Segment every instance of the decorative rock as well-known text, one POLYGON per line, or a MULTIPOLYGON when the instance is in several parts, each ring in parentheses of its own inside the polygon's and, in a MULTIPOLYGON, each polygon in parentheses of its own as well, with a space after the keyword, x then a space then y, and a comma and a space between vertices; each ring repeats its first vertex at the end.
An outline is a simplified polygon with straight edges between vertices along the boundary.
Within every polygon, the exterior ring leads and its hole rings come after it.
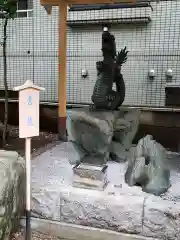
POLYGON ((97 191, 89 190, 87 195, 87 190, 83 189, 72 189, 61 191, 61 221, 76 224, 87 226, 112 230, 120 232, 131 233, 137 234, 141 233, 142 227, 142 219, 143 205, 144 197, 122 196, 110 196, 106 194, 100 194, 99 195, 97 191))
POLYGON ((0 239, 4 239, 8 237, 12 229, 17 222, 21 216, 24 210, 25 202, 25 183, 24 164, 24 160, 20 157, 19 157, 17 152, 1 150, 0 153, 0 199, 1 203, 0 208, 0 239))
POLYGON ((167 161, 166 150, 165 148, 155 141, 153 140, 152 136, 148 135, 139 141, 137 146, 132 152, 131 156, 128 160, 128 166, 127 170, 125 174, 125 181, 131 186, 137 185, 142 187, 142 190, 148 193, 151 193, 155 195, 159 195, 167 191, 170 186, 170 170, 166 166, 167 161))
POLYGON ((83 109, 83 111, 73 111, 67 121, 71 121, 67 124, 68 140, 69 140, 74 142, 87 152, 86 156, 87 155, 94 156, 89 158, 83 158, 83 162, 87 162, 93 164, 98 164, 97 160, 101 164, 105 164, 108 159, 108 152, 109 146, 112 140, 113 134, 113 126, 115 119, 116 112, 110 112, 112 111, 107 112, 103 111, 104 112, 91 112, 87 109, 83 109))
POLYGON ((75 164, 81 162, 86 162, 90 164, 105 164, 109 159, 109 152, 112 159, 118 161, 125 160, 132 143, 134 137, 137 131, 139 120, 140 112, 136 110, 124 111, 125 110, 113 111, 89 111, 89 109, 84 108, 78 110, 72 111, 67 120, 67 124, 68 140, 71 141, 76 154, 70 161, 71 164, 75 164))
POLYGON ((176 202, 161 200, 163 199, 153 200, 148 198, 145 202, 144 214, 143 225, 143 235, 146 236, 151 237, 155 237, 159 239, 163 239, 174 240, 180 239, 180 227, 179 229, 180 223, 180 203, 176 203, 176 202))

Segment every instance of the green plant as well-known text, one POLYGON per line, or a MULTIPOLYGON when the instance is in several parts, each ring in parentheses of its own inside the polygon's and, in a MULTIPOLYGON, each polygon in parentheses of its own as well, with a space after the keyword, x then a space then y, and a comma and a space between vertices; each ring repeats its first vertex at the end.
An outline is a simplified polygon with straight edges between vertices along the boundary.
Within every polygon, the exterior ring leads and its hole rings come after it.
POLYGON ((7 134, 8 116, 8 93, 7 74, 7 56, 6 52, 7 48, 7 30, 8 20, 10 19, 14 19, 17 9, 17 0, 0 0, 0 18, 2 19, 3 23, 3 39, 2 43, 3 49, 3 62, 4 76, 4 80, 5 98, 5 103, 4 120, 3 139, 3 146, 7 145, 6 144, 7 134))

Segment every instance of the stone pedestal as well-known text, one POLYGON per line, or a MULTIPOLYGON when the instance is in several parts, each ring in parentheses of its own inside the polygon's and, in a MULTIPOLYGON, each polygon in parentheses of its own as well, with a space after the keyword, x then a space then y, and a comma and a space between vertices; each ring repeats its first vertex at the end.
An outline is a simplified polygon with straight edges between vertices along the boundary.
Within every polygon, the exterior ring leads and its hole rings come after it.
POLYGON ((73 167, 73 186, 76 187, 90 189, 104 190, 104 189, 107 184, 107 165, 94 165, 86 163, 80 163, 73 167))
POLYGON ((67 120, 67 126, 68 140, 71 144, 76 153, 69 158, 69 162, 73 165, 84 163, 81 165, 79 165, 74 168, 74 179, 73 186, 83 187, 88 188, 103 189, 106 184, 106 174, 102 171, 106 165, 109 160, 113 160, 118 162, 123 160, 124 161, 132 144, 133 139, 137 131, 139 123, 139 111, 135 110, 100 111, 89 111, 89 108, 84 108, 80 109, 72 110, 72 111, 67 120), (88 177, 86 176, 88 171, 88 177))

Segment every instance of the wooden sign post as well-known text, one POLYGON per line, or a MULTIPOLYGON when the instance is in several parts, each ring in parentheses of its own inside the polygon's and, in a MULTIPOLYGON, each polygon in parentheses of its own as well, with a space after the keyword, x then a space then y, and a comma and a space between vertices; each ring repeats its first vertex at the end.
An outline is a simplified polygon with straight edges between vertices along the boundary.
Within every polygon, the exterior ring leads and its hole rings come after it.
POLYGON ((29 80, 25 82, 25 84, 14 88, 15 91, 19 91, 19 138, 25 138, 25 149, 26 171, 26 240, 30 240, 31 238, 31 226, 30 222, 31 212, 31 138, 35 136, 39 136, 39 94, 40 90, 46 90, 43 88, 39 87, 35 85, 30 81, 29 80))

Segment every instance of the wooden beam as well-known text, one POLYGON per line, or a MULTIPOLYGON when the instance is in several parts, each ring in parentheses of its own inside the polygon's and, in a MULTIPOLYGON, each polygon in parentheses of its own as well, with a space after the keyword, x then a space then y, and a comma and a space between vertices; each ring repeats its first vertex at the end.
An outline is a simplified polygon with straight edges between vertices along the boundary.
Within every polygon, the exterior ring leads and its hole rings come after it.
POLYGON ((59 60, 59 69, 58 88, 58 98, 59 102, 58 111, 58 120, 59 136, 61 140, 66 140, 66 58, 67 38, 67 6, 68 8, 67 2, 63 1, 61 1, 59 5, 59 52, 58 56, 59 60))
POLYGON ((124 3, 128 4, 132 3, 132 1, 122 0, 120 2, 117 0, 85 0, 87 1, 81 0, 67 0, 68 2, 68 4, 74 4, 72 5, 77 4, 103 4, 107 3, 108 4, 120 3, 124 3))
MULTIPOLYGON (((130 3, 128 4, 132 3, 136 3, 136 0, 68 0, 65 2, 69 5, 70 4, 95 4, 112 3, 130 3)), ((55 6, 59 6, 60 3, 61 5, 61 0, 40 0, 42 6, 43 5, 48 5, 55 6)))
POLYGON ((52 6, 50 5, 44 5, 44 7, 48 15, 51 15, 52 10, 52 6))

